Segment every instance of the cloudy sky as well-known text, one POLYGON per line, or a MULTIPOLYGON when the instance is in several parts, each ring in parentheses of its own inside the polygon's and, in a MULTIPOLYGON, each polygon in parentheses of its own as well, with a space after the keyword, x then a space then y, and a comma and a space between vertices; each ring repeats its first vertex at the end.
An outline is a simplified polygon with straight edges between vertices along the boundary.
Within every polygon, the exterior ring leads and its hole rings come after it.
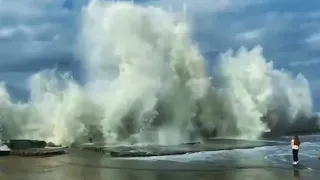
MULTIPOLYGON (((314 0, 195 0, 156 0, 152 1, 136 0, 136 3, 149 4, 165 7, 171 6, 174 11, 181 11, 183 2, 188 3, 188 15, 194 26, 194 35, 209 63, 213 62, 219 52, 224 52, 230 47, 237 48, 243 45, 250 48, 258 44, 262 45, 267 59, 274 61, 277 68, 284 68, 296 73, 302 72, 309 80, 315 101, 320 98, 320 79, 318 71, 320 67, 320 1, 314 0)), ((81 6, 87 3, 87 0, 0 0, 0 80, 7 82, 10 90, 17 97, 24 93, 26 78, 32 74, 47 68, 56 68, 62 71, 72 71, 76 77, 80 75, 79 64, 76 60, 74 52, 76 41, 81 6)), ((316 102, 317 110, 320 110, 320 106, 316 102)))

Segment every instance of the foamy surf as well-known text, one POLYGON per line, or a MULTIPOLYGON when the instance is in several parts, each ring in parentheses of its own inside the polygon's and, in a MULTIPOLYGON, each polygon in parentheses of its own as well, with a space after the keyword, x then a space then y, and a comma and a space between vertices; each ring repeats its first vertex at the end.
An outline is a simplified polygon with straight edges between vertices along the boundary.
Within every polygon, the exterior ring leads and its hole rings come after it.
POLYGON ((5 145, 1 145, 0 143, 0 151, 10 151, 10 149, 5 145))
POLYGON ((101 1, 91 1, 82 11, 82 24, 79 36, 79 55, 86 66, 87 83, 82 87, 68 75, 59 75, 53 70, 47 70, 34 75, 30 80, 31 97, 29 103, 13 103, 3 84, 0 88, 0 115, 4 118, 0 120, 4 128, 4 135, 8 138, 22 138, 39 139, 63 145, 86 141, 91 137, 102 139, 107 143, 115 144, 124 142, 137 143, 176 144, 198 139, 203 132, 220 136, 239 136, 243 138, 256 139, 264 132, 271 131, 278 126, 289 127, 297 122, 297 118, 303 121, 311 115, 312 103, 308 81, 300 73, 296 78, 286 71, 274 69, 272 62, 268 62, 262 55, 263 48, 259 46, 249 50, 244 47, 235 52, 231 50, 221 55, 219 64, 214 68, 214 77, 208 77, 205 71, 206 61, 192 38, 192 28, 181 16, 157 7, 143 7, 129 3, 109 3, 101 1))

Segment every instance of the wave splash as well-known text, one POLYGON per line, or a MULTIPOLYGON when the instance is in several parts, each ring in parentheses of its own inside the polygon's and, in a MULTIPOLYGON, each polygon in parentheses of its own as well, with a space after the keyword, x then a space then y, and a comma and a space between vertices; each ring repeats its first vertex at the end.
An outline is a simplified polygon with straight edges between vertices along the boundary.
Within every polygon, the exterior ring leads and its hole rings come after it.
POLYGON ((113 4, 96 1, 91 1, 82 11, 82 30, 79 37, 79 54, 86 67, 87 83, 81 87, 68 74, 60 75, 53 70, 47 70, 34 75, 30 79, 30 87, 31 95, 29 103, 12 103, 3 83, 0 87, 0 121, 4 129, 4 136, 8 138, 22 138, 39 139, 53 142, 57 144, 69 145, 73 143, 86 141, 90 136, 108 143, 141 143, 174 144, 197 139, 203 136, 240 136, 253 139, 258 138, 263 132, 272 131, 280 127, 290 127, 299 121, 303 121, 312 114, 312 102, 308 82, 300 73, 296 78, 287 72, 274 69, 272 63, 266 61, 262 54, 262 47, 258 46, 250 50, 241 47, 237 52, 229 51, 220 56, 220 63, 214 69, 214 77, 208 77, 205 72, 206 62, 195 43, 191 38, 191 29, 184 19, 178 15, 155 7, 142 7, 127 3, 117 3, 113 4))

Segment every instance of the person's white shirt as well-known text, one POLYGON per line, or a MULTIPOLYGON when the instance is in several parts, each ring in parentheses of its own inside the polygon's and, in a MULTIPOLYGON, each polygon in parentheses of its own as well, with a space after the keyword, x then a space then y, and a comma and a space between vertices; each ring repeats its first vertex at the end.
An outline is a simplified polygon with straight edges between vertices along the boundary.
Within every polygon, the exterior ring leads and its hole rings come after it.
POLYGON ((299 146, 298 145, 294 145, 294 140, 292 138, 291 143, 291 145, 292 149, 299 150, 299 146))

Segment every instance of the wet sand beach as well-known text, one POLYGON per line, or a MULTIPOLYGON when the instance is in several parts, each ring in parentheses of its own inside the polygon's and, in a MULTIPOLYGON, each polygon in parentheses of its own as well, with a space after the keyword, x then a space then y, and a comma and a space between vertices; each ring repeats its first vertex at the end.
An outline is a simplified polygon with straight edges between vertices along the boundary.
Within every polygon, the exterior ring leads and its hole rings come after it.
POLYGON ((145 168, 145 165, 140 166, 141 162, 126 162, 125 160, 113 161, 112 163, 115 167, 104 167, 99 164, 99 159, 92 159, 90 163, 85 160, 84 158, 82 162, 74 163, 69 162, 72 158, 69 156, 62 156, 60 157, 33 158, 11 157, 1 158, 0 165, 1 169, 0 174, 0 179, 11 180, 62 180, 130 180, 163 180, 167 179, 184 180, 193 180, 197 179, 205 180, 214 179, 225 180, 260 179, 260 180, 267 179, 286 179, 291 180, 295 178, 300 179, 318 179, 320 175, 320 170, 310 170, 303 168, 285 168, 268 166, 256 167, 242 167, 234 168, 222 167, 218 170, 210 169, 211 164, 201 170, 201 166, 194 165, 187 168, 176 164, 176 169, 162 169, 165 167, 165 163, 153 164, 153 167, 149 169, 145 168), (161 166, 158 171, 156 166, 161 166), (63 160, 69 161, 64 163, 63 160))

